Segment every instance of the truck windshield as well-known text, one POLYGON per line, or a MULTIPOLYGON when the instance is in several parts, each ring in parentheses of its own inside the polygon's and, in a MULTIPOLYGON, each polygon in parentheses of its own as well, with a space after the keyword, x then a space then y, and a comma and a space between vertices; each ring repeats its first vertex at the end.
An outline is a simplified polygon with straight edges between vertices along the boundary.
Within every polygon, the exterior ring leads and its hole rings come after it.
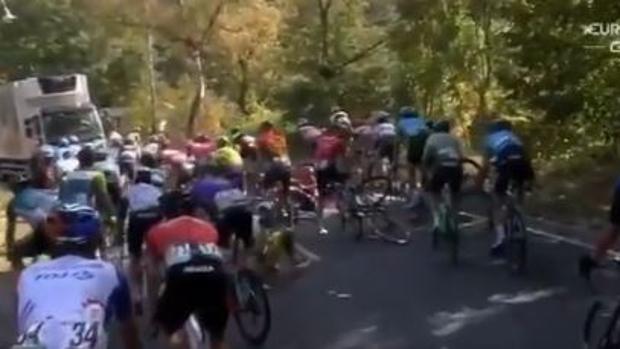
POLYGON ((102 139, 103 135, 103 131, 96 112, 92 109, 83 109, 79 110, 73 110, 49 112, 43 114, 43 126, 46 139, 49 144, 58 144, 62 138, 74 135, 78 137, 81 142, 90 142, 97 139, 102 139))

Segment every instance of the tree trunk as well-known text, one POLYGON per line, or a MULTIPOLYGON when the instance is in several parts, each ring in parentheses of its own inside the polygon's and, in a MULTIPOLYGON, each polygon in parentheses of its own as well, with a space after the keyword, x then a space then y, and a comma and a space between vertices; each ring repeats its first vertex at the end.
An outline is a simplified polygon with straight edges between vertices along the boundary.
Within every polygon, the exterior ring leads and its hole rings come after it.
POLYGON ((194 61, 196 66, 197 74, 197 81, 196 92, 191 105, 187 123, 186 128, 186 136, 189 138, 193 137, 194 133, 195 125, 197 119, 202 109, 202 104, 204 100, 206 93, 206 84, 204 68, 203 63, 203 58, 201 52, 194 52, 194 61))
POLYGON ((154 43, 154 37, 151 29, 149 28, 147 32, 146 44, 148 67, 149 92, 150 98, 151 115, 150 120, 150 129, 151 133, 156 133, 157 129, 158 118, 157 111, 157 97, 156 82, 154 62, 155 60, 154 56, 155 54, 153 47, 154 43))
POLYGON ((329 61, 329 25, 330 27, 329 18, 329 14, 332 3, 332 0, 317 0, 318 4, 321 34, 321 46, 319 62, 322 64, 327 64, 329 61))
POLYGON ((249 90, 249 69, 247 60, 244 58, 239 58, 238 62, 240 70, 240 80, 238 101, 238 105, 241 111, 245 116, 250 114, 247 103, 247 98, 249 90))

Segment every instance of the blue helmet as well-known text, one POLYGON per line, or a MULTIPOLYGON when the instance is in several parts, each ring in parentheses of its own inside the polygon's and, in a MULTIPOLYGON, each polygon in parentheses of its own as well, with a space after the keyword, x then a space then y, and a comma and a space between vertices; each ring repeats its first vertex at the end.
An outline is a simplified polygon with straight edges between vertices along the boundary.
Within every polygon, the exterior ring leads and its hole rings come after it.
POLYGON ((57 242, 81 245, 89 244, 100 237, 102 224, 98 212, 94 209, 88 206, 77 204, 62 204, 53 211, 61 221, 64 227, 57 238, 57 242))
POLYGON ((487 129, 487 133, 490 134, 502 131, 511 131, 512 129, 512 125, 510 121, 502 119, 498 119, 498 120, 493 121, 488 125, 487 129))

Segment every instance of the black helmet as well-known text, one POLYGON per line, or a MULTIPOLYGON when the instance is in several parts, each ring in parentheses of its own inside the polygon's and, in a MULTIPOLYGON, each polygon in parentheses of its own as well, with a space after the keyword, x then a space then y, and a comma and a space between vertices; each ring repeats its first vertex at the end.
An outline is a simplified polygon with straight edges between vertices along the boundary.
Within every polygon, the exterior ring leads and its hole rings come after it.
POLYGON ((449 133, 451 128, 451 125, 449 121, 447 120, 441 120, 437 122, 436 122, 433 127, 433 131, 439 133, 449 133))

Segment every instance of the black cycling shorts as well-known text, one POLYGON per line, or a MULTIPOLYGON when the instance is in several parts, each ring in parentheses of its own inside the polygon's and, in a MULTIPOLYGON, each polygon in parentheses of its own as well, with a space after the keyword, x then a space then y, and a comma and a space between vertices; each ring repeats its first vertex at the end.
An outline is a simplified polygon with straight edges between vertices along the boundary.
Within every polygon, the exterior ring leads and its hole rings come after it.
POLYGON ((530 162, 525 157, 521 158, 509 160, 497 166, 497 177, 494 188, 495 193, 501 195, 505 194, 510 186, 514 185, 521 188, 526 182, 533 180, 533 170, 530 162))
POLYGON ((445 185, 447 184, 453 194, 459 193, 461 189, 463 178, 463 170, 461 166, 439 166, 434 169, 429 180, 428 185, 428 190, 432 193, 439 194, 445 185))
POLYGON ((345 183, 348 177, 347 173, 341 173, 335 163, 333 163, 322 169, 318 169, 316 172, 317 183, 319 192, 321 195, 325 195, 328 191, 329 184, 334 183, 345 183))
POLYGON ((610 214, 610 223, 615 226, 620 226, 620 180, 616 185, 614 191, 611 207, 610 214))
POLYGON ((283 163, 279 162, 273 162, 264 174, 263 183, 264 189, 272 189, 278 184, 282 185, 285 191, 288 191, 291 181, 291 168, 287 165, 283 163))
POLYGON ((129 252, 132 257, 139 258, 142 256, 142 248, 145 236, 150 229, 161 221, 161 215, 155 211, 146 211, 142 212, 132 212, 129 216, 128 228, 127 232, 128 248, 129 252))
POLYGON ((254 244, 252 211, 246 206, 229 207, 221 212, 218 219, 217 218, 216 226, 219 236, 219 245, 227 249, 230 245, 230 240, 233 235, 237 238, 241 240, 246 248, 251 248, 254 244))
POLYGON ((228 305, 228 293, 230 281, 220 261, 202 257, 196 257, 188 262, 171 266, 167 271, 164 291, 158 301, 155 312, 154 320, 168 335, 172 335, 182 328, 191 315, 195 314, 202 327, 209 332, 210 337, 216 340, 223 340, 229 314, 228 305))
POLYGON ((392 163, 394 163, 395 152, 396 148, 396 137, 383 137, 378 139, 375 145, 375 149, 376 149, 380 158, 387 158, 392 163))
POLYGON ((407 159, 410 164, 415 165, 420 165, 422 158, 424 149, 428 136, 425 132, 415 136, 409 137, 407 148, 407 159))

